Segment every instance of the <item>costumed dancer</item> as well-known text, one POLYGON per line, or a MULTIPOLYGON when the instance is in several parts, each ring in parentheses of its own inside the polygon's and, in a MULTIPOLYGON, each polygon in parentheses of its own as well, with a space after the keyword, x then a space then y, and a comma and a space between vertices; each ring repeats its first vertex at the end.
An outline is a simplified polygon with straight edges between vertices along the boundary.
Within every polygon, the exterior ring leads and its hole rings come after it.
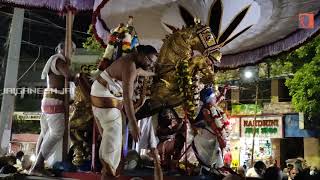
MULTIPOLYGON (((65 108, 64 101, 66 92, 64 88, 65 77, 71 81, 74 77, 70 73, 65 55, 64 54, 64 43, 60 43, 56 48, 57 54, 50 57, 45 66, 41 75, 41 79, 47 79, 47 87, 44 91, 43 98, 41 104, 42 116, 40 122, 41 128, 41 132, 37 144, 36 148, 37 158, 35 163, 30 172, 30 174, 39 175, 51 175, 44 170, 44 162, 54 151, 54 147, 63 137, 65 126, 65 108)), ((75 51, 76 47, 73 42, 73 52, 75 51)))
POLYGON ((114 62, 105 70, 101 73, 93 83, 91 90, 91 96, 92 108, 95 118, 99 121, 103 131, 102 135, 102 139, 99 151, 99 156, 103 166, 102 171, 102 178, 113 177, 118 176, 117 169, 121 159, 122 137, 122 116, 121 112, 123 107, 129 120, 130 130, 133 139, 137 142, 140 137, 140 131, 136 121, 135 112, 132 99, 134 90, 133 89, 135 79, 139 76, 152 76, 155 74, 143 70, 153 66, 157 58, 157 53, 156 49, 148 45, 141 45, 136 48, 138 50, 121 57, 114 62))
MULTIPOLYGON (((196 156, 202 167, 202 173, 205 174, 209 173, 213 170, 214 171, 215 169, 222 170, 221 168, 224 166, 222 157, 222 153, 227 144, 229 131, 229 122, 224 113, 218 106, 218 105, 224 98, 225 93, 221 93, 220 95, 215 95, 213 88, 204 88, 200 93, 200 99, 203 104, 197 117, 194 126, 199 128, 199 134, 195 136, 194 140, 192 144, 196 156)), ((225 90, 226 93, 226 87, 225 90)))
POLYGON ((201 100, 203 104, 200 110, 199 114, 196 119, 196 122, 200 122, 200 123, 204 121, 209 124, 211 128, 217 136, 217 139, 219 143, 221 149, 224 149, 227 145, 227 140, 229 133, 228 135, 230 128, 230 123, 227 118, 224 112, 220 109, 218 105, 224 100, 226 91, 227 91, 228 87, 226 85, 224 88, 224 92, 219 94, 220 95, 215 95, 213 88, 206 88, 201 91, 200 96, 200 100, 201 100))
POLYGON ((185 127, 183 121, 179 118, 178 114, 173 110, 175 109, 167 108, 159 112, 158 122, 157 135, 160 141, 157 147, 159 152, 162 166, 166 168, 166 169, 170 169, 172 170, 176 167, 180 157, 182 148, 183 148, 185 140, 185 127))

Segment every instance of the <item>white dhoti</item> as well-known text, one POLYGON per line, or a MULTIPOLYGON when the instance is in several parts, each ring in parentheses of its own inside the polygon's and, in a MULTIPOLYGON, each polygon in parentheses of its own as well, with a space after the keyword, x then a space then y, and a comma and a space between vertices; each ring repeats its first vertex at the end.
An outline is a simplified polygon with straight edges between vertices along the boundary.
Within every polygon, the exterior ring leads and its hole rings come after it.
MULTIPOLYGON (((53 153, 55 149, 54 146, 63 138, 65 125, 65 115, 62 111, 64 110, 62 108, 61 111, 57 113, 47 113, 43 109, 43 114, 42 114, 40 122, 41 126, 41 131, 40 136, 38 141, 39 149, 39 153, 41 153, 44 158, 47 159, 53 153)), ((57 107, 64 108, 63 101, 57 99, 51 98, 44 98, 42 101, 42 109, 45 107, 57 107)))
POLYGON ((184 156, 182 156, 180 160, 182 163, 185 159, 186 154, 187 155, 188 161, 192 164, 200 164, 204 169, 209 170, 211 169, 209 168, 221 168, 223 165, 222 153, 217 139, 216 137, 211 131, 209 126, 206 126, 206 129, 202 128, 198 129, 198 133, 197 134, 193 134, 193 132, 188 123, 188 129, 187 133, 188 133, 187 145, 189 148, 187 152, 184 156))
MULTIPOLYGON (((110 108, 96 107, 93 102, 92 110, 95 117, 99 122, 103 130, 102 139, 99 151, 99 157, 106 163, 110 166, 114 175, 120 162, 121 157, 122 143, 122 114, 120 108, 110 108)), ((122 86, 120 82, 117 82, 113 79, 104 71, 99 75, 108 83, 106 87, 100 83, 96 80, 93 84, 91 90, 91 96, 103 98, 108 98, 115 99, 122 102, 122 86)))
MULTIPOLYGON (((46 88, 44 92, 44 96, 42 100, 41 108, 43 113, 40 121, 41 127, 41 132, 38 140, 37 147, 37 153, 42 155, 46 160, 53 153, 55 149, 55 145, 63 138, 65 125, 65 113, 64 99, 65 93, 63 90, 59 90, 50 88, 46 88)), ((48 75, 51 70, 55 75, 63 75, 58 69, 56 65, 57 60, 61 60, 66 61, 65 57, 61 52, 50 57, 45 66, 42 72, 41 79, 48 79, 48 75)))
POLYGON ((104 160, 107 164, 109 164, 113 171, 114 172, 115 172, 120 162, 121 157, 122 137, 122 118, 120 109, 112 108, 105 109, 101 108, 93 107, 93 113, 96 118, 99 122, 103 130, 102 139, 100 146, 99 153, 99 155, 100 159, 104 160))
POLYGON ((199 134, 195 136, 194 141, 194 145, 197 150, 197 156, 199 161, 208 167, 221 168, 223 165, 222 153, 217 139, 213 134, 207 125, 206 129, 200 129, 200 130, 199 134))

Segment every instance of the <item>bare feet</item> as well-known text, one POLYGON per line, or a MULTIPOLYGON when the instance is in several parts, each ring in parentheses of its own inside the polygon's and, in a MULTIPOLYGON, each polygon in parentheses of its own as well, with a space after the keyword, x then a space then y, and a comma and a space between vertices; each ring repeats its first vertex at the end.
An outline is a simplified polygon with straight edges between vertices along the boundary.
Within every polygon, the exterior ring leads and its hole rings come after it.
POLYGON ((40 176, 47 176, 51 177, 55 176, 54 174, 49 171, 45 170, 44 165, 44 160, 45 160, 42 154, 40 152, 37 157, 36 161, 34 165, 29 172, 29 175, 40 176))
POLYGON ((155 165, 154 174, 154 180, 163 180, 163 174, 160 163, 155 163, 154 167, 155 165))
POLYGON ((160 161, 159 156, 158 150, 156 148, 152 148, 151 151, 151 155, 154 161, 154 180, 163 180, 163 174, 160 161))
POLYGON ((115 180, 119 178, 120 176, 121 175, 113 176, 102 173, 101 176, 101 180, 115 180))
POLYGON ((110 166, 110 165, 105 162, 101 159, 100 158, 101 164, 102 162, 103 167, 101 171, 101 180, 109 180, 118 179, 116 178, 120 177, 120 174, 113 170, 110 166))

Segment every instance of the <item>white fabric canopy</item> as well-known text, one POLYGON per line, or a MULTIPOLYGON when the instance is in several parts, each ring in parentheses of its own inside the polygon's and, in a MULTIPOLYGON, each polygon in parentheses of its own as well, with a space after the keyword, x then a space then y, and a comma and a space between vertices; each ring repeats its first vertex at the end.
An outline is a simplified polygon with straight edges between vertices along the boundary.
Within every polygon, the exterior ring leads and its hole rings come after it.
MULTIPOLYGON (((309 12, 317 14, 320 8, 320 1, 313 0, 309 1, 293 0, 222 0, 223 8, 222 22, 220 28, 220 34, 223 32, 237 14, 246 7, 250 5, 248 12, 239 25, 232 34, 235 34, 250 25, 254 25, 250 29, 221 49, 224 56, 231 54, 235 54, 258 49, 261 47, 280 41, 289 36, 293 35, 299 29, 299 14, 309 12)), ((139 36, 140 44, 150 44, 160 49, 165 35, 170 33, 169 29, 165 27, 164 23, 178 27, 182 27, 185 23, 182 18, 178 7, 180 5, 189 11, 193 16, 200 18, 203 24, 207 24, 210 8, 216 0, 122 0, 96 0, 94 11, 94 25, 97 36, 100 40, 107 44, 107 39, 108 29, 116 27, 121 22, 126 23, 130 14, 134 17, 134 25, 139 36), (105 27, 101 24, 105 24, 108 28, 105 27)), ((287 46, 296 46, 301 41, 305 41, 307 37, 298 36, 301 39, 297 39, 290 44, 284 44, 283 47, 277 47, 277 52, 285 50, 287 46)), ((303 36, 310 36, 318 32, 318 28, 313 32, 307 33, 303 36)), ((260 60, 262 57, 257 56, 251 63, 260 60)), ((233 57, 227 61, 233 61, 238 59, 233 57)), ((270 54, 276 54, 276 53, 270 50, 270 54)), ((238 63, 237 66, 244 64, 238 63)))

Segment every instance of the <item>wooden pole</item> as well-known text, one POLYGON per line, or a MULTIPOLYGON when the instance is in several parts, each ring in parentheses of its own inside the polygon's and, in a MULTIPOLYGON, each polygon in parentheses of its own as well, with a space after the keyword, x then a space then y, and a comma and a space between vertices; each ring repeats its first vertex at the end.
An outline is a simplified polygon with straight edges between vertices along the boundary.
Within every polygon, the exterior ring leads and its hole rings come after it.
POLYGON ((258 87, 259 83, 257 81, 256 85, 256 89, 255 102, 255 110, 254 114, 253 127, 253 135, 252 146, 251 161, 251 165, 253 168, 254 158, 254 147, 255 143, 254 139, 255 141, 256 129, 256 124, 255 126, 257 112, 258 96, 258 87))
MULTIPOLYGON (((63 140, 63 146, 62 157, 63 161, 66 161, 69 147, 69 122, 69 79, 67 78, 65 78, 65 93, 66 91, 65 98, 65 128, 63 140)), ((66 16, 66 27, 65 46, 65 56, 67 60, 67 63, 70 67, 71 62, 70 62, 73 51, 72 36, 73 21, 74 17, 73 13, 69 10, 68 9, 66 16)))

